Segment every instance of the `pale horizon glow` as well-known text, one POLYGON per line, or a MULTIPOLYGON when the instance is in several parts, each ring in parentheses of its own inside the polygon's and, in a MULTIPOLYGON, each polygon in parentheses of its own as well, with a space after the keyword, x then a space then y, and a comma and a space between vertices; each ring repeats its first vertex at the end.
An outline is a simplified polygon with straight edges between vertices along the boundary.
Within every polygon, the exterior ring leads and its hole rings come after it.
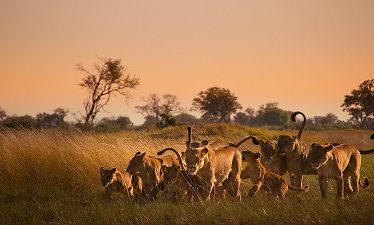
MULTIPOLYGON (((59 107, 67 108, 71 112, 83 112, 84 91, 78 84, 83 76, 74 68, 78 62, 90 69, 99 57, 122 59, 129 72, 141 78, 141 85, 132 92, 133 98, 126 102, 117 98, 105 108, 109 113, 101 113, 98 117, 127 116, 136 124, 142 123, 143 116, 135 112, 134 106, 142 104, 142 97, 154 93, 162 95, 168 93, 176 95, 184 108, 191 108, 192 100, 199 92, 213 86, 228 88, 235 94, 244 108, 249 107, 257 109, 263 103, 278 102, 280 108, 292 111, 301 110, 309 117, 333 113, 343 120, 350 118, 340 107, 345 96, 365 80, 374 78, 374 1, 367 0, 355 1, 322 0, 310 1, 251 1, 235 0, 230 2, 221 0, 192 1, 159 0, 145 1, 114 0, 110 1, 89 0, 75 1, 70 0, 62 1, 52 0, 20 1, 2 0, 0 4, 0 25, 1 29, 0 46, 0 106, 10 114, 35 116, 38 112, 50 112, 59 107)), ((71 114, 67 120, 74 120, 71 114)))

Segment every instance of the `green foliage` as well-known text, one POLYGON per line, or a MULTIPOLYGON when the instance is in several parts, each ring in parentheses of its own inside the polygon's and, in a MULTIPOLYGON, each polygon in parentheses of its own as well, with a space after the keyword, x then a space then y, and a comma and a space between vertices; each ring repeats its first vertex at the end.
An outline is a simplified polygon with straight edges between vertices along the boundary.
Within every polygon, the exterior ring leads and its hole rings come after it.
POLYGON ((242 108, 242 107, 237 100, 237 97, 228 89, 217 87, 211 87, 205 91, 201 91, 198 96, 193 99, 193 105, 194 109, 198 110, 203 113, 202 118, 203 120, 211 122, 230 122, 232 114, 236 113, 236 111, 242 108))
POLYGON ((128 117, 121 116, 115 119, 105 118, 103 118, 96 126, 95 124, 94 130, 98 132, 116 132, 124 130, 128 130, 133 128, 133 124, 128 117))
POLYGON ((243 125, 258 126, 266 126, 283 127, 287 127, 290 123, 290 118, 291 112, 283 110, 278 107, 278 103, 268 103, 259 107, 261 108, 256 112, 252 109, 249 108, 244 111, 246 112, 240 112, 235 115, 235 122, 243 125))
POLYGON ((37 122, 37 126, 40 128, 64 128, 68 127, 68 124, 64 121, 64 117, 67 115, 68 111, 64 109, 60 108, 56 108, 58 109, 55 109, 53 114, 43 113, 41 113, 37 114, 36 118, 37 122))
POLYGON ((344 103, 340 106, 343 107, 343 111, 345 111, 355 119, 359 124, 360 128, 364 128, 367 119, 371 117, 372 119, 374 116, 374 79, 370 80, 367 80, 360 84, 359 88, 352 90, 351 95, 345 95, 344 103))
POLYGON ((164 113, 160 115, 161 119, 156 123, 157 127, 162 128, 168 127, 169 126, 173 126, 177 124, 177 119, 173 116, 172 115, 167 113, 164 113))
POLYGON ((6 118, 2 123, 3 127, 13 129, 33 129, 37 128, 37 123, 36 119, 31 116, 27 115, 23 115, 25 116, 11 116, 6 118))

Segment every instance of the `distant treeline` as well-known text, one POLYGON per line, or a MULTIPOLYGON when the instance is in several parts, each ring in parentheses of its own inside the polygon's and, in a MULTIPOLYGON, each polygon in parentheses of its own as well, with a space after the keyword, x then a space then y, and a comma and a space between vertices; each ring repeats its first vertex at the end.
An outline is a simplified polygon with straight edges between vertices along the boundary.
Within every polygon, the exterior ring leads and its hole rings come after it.
MULTIPOLYGON (((99 121, 89 130, 99 132, 113 132, 125 130, 133 130, 156 127, 161 128, 181 124, 185 124, 194 125, 213 122, 202 117, 198 118, 191 114, 183 112, 175 115, 161 115, 158 119, 154 116, 149 115, 145 117, 145 122, 141 125, 134 125, 131 121, 129 117, 123 116, 115 118, 104 118, 99 121)), ((241 112, 237 112, 230 123, 234 123, 251 127, 266 127, 270 129, 295 129, 299 127, 301 122, 293 123, 290 119, 291 111, 284 110, 279 108, 277 103, 267 103, 256 110, 248 108, 241 112)), ((0 109, 0 129, 48 129, 52 128, 67 129, 85 129, 80 122, 64 121, 68 111, 59 107, 52 113, 39 113, 35 118, 29 115, 19 116, 6 116, 4 110, 0 109)), ((335 129, 358 128, 359 124, 352 119, 345 121, 339 120, 337 116, 333 113, 329 113, 324 116, 315 116, 307 119, 306 129, 313 130, 335 129)), ((369 118, 365 126, 366 129, 374 129, 374 119, 369 118)))

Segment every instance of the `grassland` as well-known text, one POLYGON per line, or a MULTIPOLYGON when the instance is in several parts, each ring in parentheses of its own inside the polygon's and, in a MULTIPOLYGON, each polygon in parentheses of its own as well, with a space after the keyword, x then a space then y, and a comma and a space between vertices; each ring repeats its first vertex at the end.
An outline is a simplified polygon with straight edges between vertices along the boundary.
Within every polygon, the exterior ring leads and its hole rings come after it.
MULTIPOLYGON (((335 200, 335 183, 331 182, 328 200, 321 200, 316 176, 307 176, 305 180, 310 186, 310 191, 306 193, 295 193, 289 191, 287 201, 279 202, 267 195, 259 194, 252 198, 243 198, 242 202, 232 202, 228 200, 216 201, 202 205, 198 203, 190 204, 185 203, 173 204, 161 200, 144 205, 134 204, 119 196, 109 205, 102 196, 103 189, 100 185, 99 170, 101 166, 125 168, 130 158, 138 151, 146 151, 152 154, 165 147, 174 147, 182 151, 186 137, 186 131, 184 126, 158 130, 130 131, 108 134, 84 133, 77 131, 58 131, 54 130, 38 131, 6 131, 0 134, 0 224, 233 224, 374 224, 374 189, 362 190, 357 196, 341 201, 335 200)), ((298 131, 284 131, 246 128, 232 125, 205 125, 194 129, 195 139, 223 140, 229 142, 235 142, 250 134, 259 136, 265 139, 275 138, 280 134, 296 134, 298 131)), ((374 147, 374 143, 369 139, 370 131, 350 130, 315 131, 304 132, 303 140, 308 143, 317 142, 342 142, 365 149, 374 147)), ((374 177, 374 155, 364 155, 361 175, 370 177, 374 177)), ((251 184, 247 182, 242 185, 242 196, 251 184)), ((244 149, 259 150, 257 146, 245 144, 244 149)))

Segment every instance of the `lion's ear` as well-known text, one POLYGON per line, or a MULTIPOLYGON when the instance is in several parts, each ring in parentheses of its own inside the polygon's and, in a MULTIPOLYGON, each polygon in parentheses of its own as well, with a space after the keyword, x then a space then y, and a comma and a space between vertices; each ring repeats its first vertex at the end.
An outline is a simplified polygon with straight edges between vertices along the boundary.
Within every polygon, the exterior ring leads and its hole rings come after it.
POLYGON ((319 145, 317 143, 313 143, 311 146, 311 147, 315 147, 319 145))
POLYGON ((117 168, 112 168, 114 169, 110 169, 112 170, 109 172, 114 173, 117 171, 117 168))
POLYGON ((261 157, 261 153, 257 152, 255 153, 254 154, 255 158, 257 159, 261 157))
POLYGON ((100 170, 101 173, 104 169, 104 167, 101 167, 100 170))
POLYGON ((142 153, 138 151, 138 152, 135 153, 135 157, 137 155, 141 155, 142 153))
POLYGON ((204 156, 205 155, 209 152, 208 148, 205 148, 201 150, 201 152, 204 156))
POLYGON ((208 140, 204 140, 200 143, 203 145, 208 145, 209 144, 208 140))
POLYGON ((140 155, 142 157, 144 157, 146 154, 146 152, 145 152, 140 155))

